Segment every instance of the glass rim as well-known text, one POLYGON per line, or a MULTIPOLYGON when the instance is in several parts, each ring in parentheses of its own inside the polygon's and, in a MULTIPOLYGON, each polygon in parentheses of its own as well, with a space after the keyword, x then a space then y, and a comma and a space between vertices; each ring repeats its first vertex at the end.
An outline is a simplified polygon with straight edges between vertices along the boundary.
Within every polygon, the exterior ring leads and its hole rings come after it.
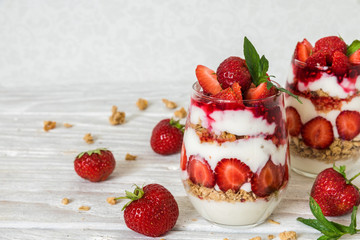
MULTIPOLYGON (((211 101, 213 101, 221 103, 238 103, 238 101, 236 100, 227 100, 218 98, 213 96, 207 95, 200 91, 202 88, 197 80, 192 86, 193 93, 195 93, 198 97, 211 101)), ((243 99, 243 103, 256 103, 266 101, 270 101, 268 100, 274 99, 283 94, 284 93, 278 90, 277 93, 268 97, 257 99, 243 99)), ((272 80, 269 80, 278 87, 280 87, 280 84, 272 80)))

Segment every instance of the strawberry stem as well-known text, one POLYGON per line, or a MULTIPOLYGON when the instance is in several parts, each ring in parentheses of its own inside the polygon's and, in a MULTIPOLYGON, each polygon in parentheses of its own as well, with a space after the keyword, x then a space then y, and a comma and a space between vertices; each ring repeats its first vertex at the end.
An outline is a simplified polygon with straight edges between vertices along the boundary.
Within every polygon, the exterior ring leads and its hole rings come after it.
POLYGON ((349 183, 350 183, 360 175, 360 172, 358 173, 349 180, 348 179, 349 183))
POLYGON ((101 151, 107 151, 107 149, 105 148, 99 148, 97 149, 91 150, 80 153, 77 157, 78 158, 80 158, 86 153, 90 156, 95 153, 97 154, 101 154, 101 151))
POLYGON ((135 184, 135 187, 134 192, 130 192, 125 190, 126 196, 115 198, 115 200, 124 199, 130 199, 130 201, 125 204, 122 209, 122 211, 129 205, 134 201, 138 200, 142 198, 144 194, 143 188, 141 188, 135 184))
POLYGON ((172 117, 170 120, 170 125, 175 127, 181 131, 184 132, 184 128, 185 126, 179 122, 181 121, 179 120, 174 120, 172 117))

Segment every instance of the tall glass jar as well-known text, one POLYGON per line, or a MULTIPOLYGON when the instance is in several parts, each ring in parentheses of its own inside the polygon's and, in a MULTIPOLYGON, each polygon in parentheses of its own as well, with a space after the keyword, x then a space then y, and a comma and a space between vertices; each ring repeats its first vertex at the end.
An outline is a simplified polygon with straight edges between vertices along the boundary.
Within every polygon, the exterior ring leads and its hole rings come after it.
POLYGON ((275 95, 262 99, 239 102, 219 99, 203 94, 199 83, 194 83, 185 131, 181 157, 181 177, 189 199, 195 208, 205 219, 218 224, 240 226, 252 226, 263 222, 274 210, 279 203, 287 186, 289 177, 288 162, 288 143, 285 122, 284 95, 280 92, 275 95))

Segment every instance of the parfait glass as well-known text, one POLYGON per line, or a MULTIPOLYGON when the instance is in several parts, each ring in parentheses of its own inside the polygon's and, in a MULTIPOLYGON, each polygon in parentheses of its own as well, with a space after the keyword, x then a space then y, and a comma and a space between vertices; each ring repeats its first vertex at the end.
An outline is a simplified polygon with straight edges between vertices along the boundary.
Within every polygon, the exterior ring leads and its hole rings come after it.
POLYGON ((357 173, 360 166, 360 84, 360 65, 349 66, 347 73, 342 76, 337 76, 329 66, 311 68, 304 62, 298 60, 293 57, 289 74, 287 79, 286 88, 293 93, 299 96, 302 104, 291 97, 285 96, 286 111, 289 127, 289 141, 291 160, 291 166, 294 171, 308 177, 315 177, 324 169, 335 166, 345 165, 348 173, 357 173))
POLYGON ((266 220, 280 202, 288 183, 289 177, 288 163, 289 159, 287 132, 285 126, 284 94, 279 92, 275 95, 266 98, 253 100, 244 100, 240 102, 220 99, 204 94, 197 81, 193 86, 190 106, 185 128, 180 164, 182 181, 190 201, 199 214, 207 220, 221 225, 242 226, 255 226, 266 220))

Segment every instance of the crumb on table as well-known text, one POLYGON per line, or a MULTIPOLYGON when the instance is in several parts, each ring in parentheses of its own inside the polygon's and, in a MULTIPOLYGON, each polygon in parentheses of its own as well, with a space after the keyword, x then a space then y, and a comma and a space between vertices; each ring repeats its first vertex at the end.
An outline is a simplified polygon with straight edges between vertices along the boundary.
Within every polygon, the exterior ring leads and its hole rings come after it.
POLYGON ((292 231, 285 231, 279 234, 279 238, 282 240, 296 240, 297 238, 296 232, 292 231))
POLYGON ((88 206, 80 206, 79 209, 81 211, 89 211, 90 209, 90 207, 88 206))
POLYGON ((68 198, 63 198, 61 202, 64 206, 65 205, 69 204, 69 202, 70 202, 68 198))
POLYGON ((272 224, 275 224, 280 225, 280 223, 272 219, 268 219, 268 222, 272 224))
POLYGON ((62 124, 65 126, 63 127, 70 128, 74 125, 67 123, 62 124))
POLYGON ((107 200, 108 203, 112 205, 115 205, 116 204, 116 200, 115 197, 108 197, 107 200))
POLYGON ((137 156, 136 155, 132 155, 128 153, 127 153, 125 157, 125 160, 131 160, 129 161, 133 160, 136 160, 137 156))
POLYGON ((93 144, 94 142, 93 135, 92 137, 91 133, 87 133, 83 138, 85 142, 89 144, 93 144))
POLYGON ((259 236, 255 237, 250 239, 251 240, 261 240, 261 237, 259 236))
POLYGON ((271 240, 275 238, 275 236, 270 234, 269 236, 268 234, 268 240, 271 240))
POLYGON ((46 130, 46 132, 50 130, 55 128, 56 126, 56 122, 54 121, 44 121, 44 125, 43 128, 45 132, 46 130))
POLYGON ((110 124, 115 125, 123 124, 125 121, 125 112, 121 112, 117 111, 119 109, 115 106, 112 106, 112 114, 109 118, 109 120, 110 124))
POLYGON ((177 107, 177 104, 174 102, 170 101, 167 99, 162 99, 162 101, 165 105, 167 108, 172 109, 173 109, 177 107))
POLYGON ((174 112, 175 117, 180 118, 184 118, 187 116, 187 112, 186 111, 183 107, 178 110, 174 112))
POLYGON ((136 104, 140 111, 141 110, 145 110, 148 106, 148 101, 145 99, 139 98, 137 102, 136 103, 136 104))

